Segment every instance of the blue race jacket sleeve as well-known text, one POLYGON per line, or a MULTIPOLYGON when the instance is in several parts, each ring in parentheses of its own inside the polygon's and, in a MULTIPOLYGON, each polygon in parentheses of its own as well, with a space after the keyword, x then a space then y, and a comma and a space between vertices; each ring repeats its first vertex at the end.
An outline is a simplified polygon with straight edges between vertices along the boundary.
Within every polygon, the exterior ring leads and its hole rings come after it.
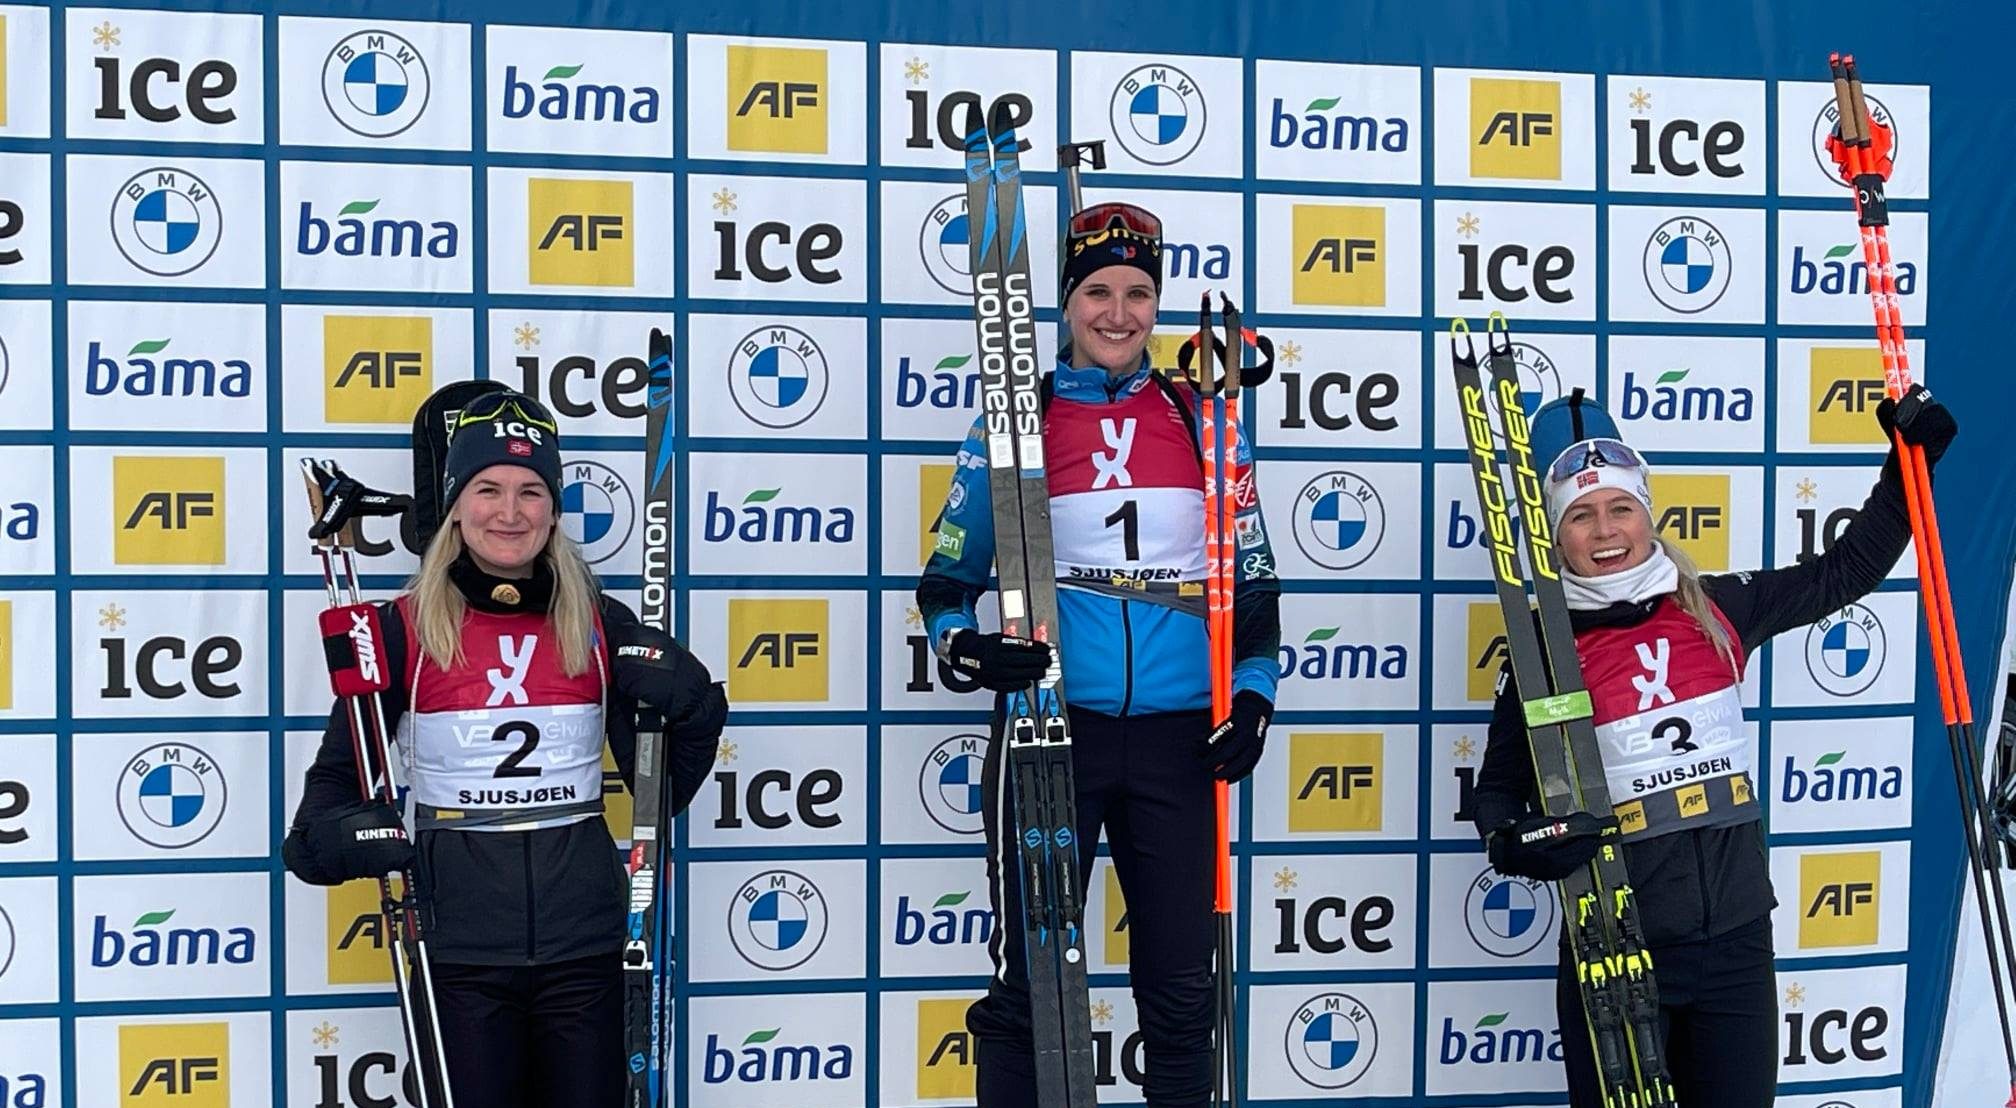
POLYGON ((975 603, 987 591, 996 549, 987 464, 980 420, 976 420, 956 456, 954 470, 947 497, 934 525, 935 543, 915 594, 930 644, 937 649, 946 633, 963 628, 978 629, 975 603))

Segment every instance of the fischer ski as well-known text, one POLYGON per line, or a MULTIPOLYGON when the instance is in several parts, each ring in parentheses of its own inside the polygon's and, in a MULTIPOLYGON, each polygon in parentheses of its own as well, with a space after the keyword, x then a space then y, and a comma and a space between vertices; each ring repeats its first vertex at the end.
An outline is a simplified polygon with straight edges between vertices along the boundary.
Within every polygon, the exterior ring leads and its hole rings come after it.
POLYGON ((1086 970, 1070 730, 1062 693, 1056 594, 1044 450, 1040 377, 1017 139, 1005 102, 984 119, 978 113, 966 139, 967 214, 991 501, 997 536, 998 599, 1003 633, 1051 645, 1051 668, 1036 685, 1004 695, 1005 786, 1012 789, 1038 1084, 1041 1108, 1096 1108, 1096 1083, 1086 970))
MULTIPOLYGON (((662 896, 662 883, 671 870, 672 826, 665 804, 664 780, 666 748, 664 722, 650 708, 640 709, 633 780, 633 826, 629 859, 630 901, 623 965, 626 1073, 624 1108, 663 1108, 671 1102, 666 1060, 671 1047, 671 973, 674 965, 668 899, 662 896)), ((670 577, 670 526, 674 432, 671 420, 672 358, 670 337, 654 327, 650 336, 645 425, 646 494, 641 622, 671 634, 670 577)))
MULTIPOLYGON (((384 637, 377 607, 363 601, 354 556, 359 517, 402 515, 412 505, 409 497, 375 492, 343 474, 333 461, 304 458, 301 463, 314 523, 311 530, 330 606, 321 613, 320 628, 333 691, 346 707, 362 797, 399 807, 400 799, 392 773, 389 737, 380 694, 392 684, 378 647, 384 637)), ((421 926, 414 873, 404 870, 379 876, 380 911, 414 1086, 410 1086, 416 1108, 452 1108, 453 1100, 443 1052, 428 952, 421 926)))
MULTIPOLYGON (((1502 314, 1493 313, 1487 330, 1492 392, 1511 464, 1515 494, 1507 494, 1494 441, 1486 394, 1467 321, 1455 319, 1450 336, 1458 401, 1515 679, 1519 688, 1543 811, 1560 819, 1580 811, 1610 817, 1612 810, 1588 692, 1583 682, 1564 592, 1556 567, 1550 521, 1541 499, 1541 479, 1528 442, 1527 416, 1502 314), (1539 619, 1538 636, 1513 535, 1522 532, 1539 619)), ((1642 941, 1635 900, 1616 837, 1606 839, 1592 863, 1556 884, 1605 1104, 1611 1108, 1657 1108, 1677 1103, 1664 1064, 1652 960, 1642 941)))

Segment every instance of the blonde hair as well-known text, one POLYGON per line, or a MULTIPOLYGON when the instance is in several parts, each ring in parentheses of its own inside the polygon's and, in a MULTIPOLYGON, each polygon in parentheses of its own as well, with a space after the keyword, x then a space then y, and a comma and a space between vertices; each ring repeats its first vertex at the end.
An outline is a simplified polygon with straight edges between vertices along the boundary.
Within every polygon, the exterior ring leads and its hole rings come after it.
POLYGON ((1700 581, 1700 570, 1689 555, 1676 544, 1660 541, 1660 545, 1677 568, 1679 577, 1674 597, 1678 606, 1698 624, 1703 633, 1715 647, 1734 675, 1741 674, 1729 633, 1715 615, 1700 581))
MULTIPOLYGON (((406 584, 418 640, 423 652, 438 668, 448 669, 464 661, 461 630, 467 611, 467 604, 447 573, 466 548, 452 510, 430 543, 417 570, 406 584)), ((572 678, 586 672, 591 663, 589 656, 599 584, 574 541, 558 526, 557 521, 540 556, 553 577, 553 596, 547 620, 559 639, 563 672, 572 678)))

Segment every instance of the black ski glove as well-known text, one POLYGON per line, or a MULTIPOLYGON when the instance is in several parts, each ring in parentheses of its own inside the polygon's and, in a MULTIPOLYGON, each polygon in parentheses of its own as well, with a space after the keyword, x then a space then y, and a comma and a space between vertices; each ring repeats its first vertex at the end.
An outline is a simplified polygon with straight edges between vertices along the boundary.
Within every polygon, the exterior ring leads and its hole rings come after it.
POLYGON ((1006 692, 1024 689, 1041 679, 1051 665, 1052 651, 1047 644, 1007 636, 998 632, 984 633, 971 629, 961 629, 951 636, 946 649, 946 661, 992 691, 1006 692))
POLYGON ((1212 770, 1214 778, 1235 784, 1250 774, 1263 754, 1266 730, 1271 717, 1273 705, 1265 696, 1252 690, 1241 690, 1234 695, 1229 715, 1208 734, 1197 754, 1212 770))
POLYGON ((1876 415, 1886 440, 1892 442, 1891 451, 1884 464, 1883 476, 1886 481, 1901 482, 1901 471, 1896 457, 1895 438, 1899 432, 1906 443, 1921 446, 1929 473, 1957 435, 1957 422, 1952 413, 1921 385, 1913 384, 1900 401, 1885 397, 1877 406, 1876 415))
POLYGON ((1538 814, 1506 821, 1490 832, 1486 839, 1490 863, 1501 874, 1547 881, 1562 880, 1594 858, 1604 840, 1617 835, 1618 823, 1614 816, 1599 817, 1587 812, 1574 812, 1564 819, 1538 814))
POLYGON ((375 878, 397 871, 411 871, 417 856, 397 810, 388 803, 360 800, 334 808, 301 831, 307 847, 315 860, 315 869, 333 885, 357 878, 375 878))
POLYGON ((669 635, 641 623, 609 622, 611 684, 620 695, 664 714, 676 732, 685 738, 702 739, 717 737, 726 721, 727 705, 720 683, 713 682, 707 667, 669 635))

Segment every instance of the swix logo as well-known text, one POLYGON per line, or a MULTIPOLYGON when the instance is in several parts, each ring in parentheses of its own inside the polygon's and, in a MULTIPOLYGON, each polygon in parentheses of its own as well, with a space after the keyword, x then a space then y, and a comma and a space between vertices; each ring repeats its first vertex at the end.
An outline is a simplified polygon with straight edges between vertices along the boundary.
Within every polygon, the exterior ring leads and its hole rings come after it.
POLYGON ((1123 487, 1133 487, 1134 481, 1127 468, 1134 442, 1137 421, 1131 417, 1120 422, 1110 418, 1101 418, 1100 423, 1101 434, 1110 453, 1095 451, 1090 456, 1097 472, 1091 488, 1097 490, 1112 485, 1123 487))
POLYGON ((485 707, 495 707, 503 705, 524 706, 530 702, 524 686, 530 663, 538 643, 538 635, 532 634, 523 637, 500 635, 497 640, 500 661, 504 669, 492 668, 485 671, 490 688, 485 707))
POLYGON ((356 656, 359 671, 365 680, 376 683, 382 680, 378 653, 369 612, 364 610, 351 612, 352 625, 349 634, 356 656))
POLYGON ((1640 663, 1645 669, 1645 676, 1631 676, 1631 682, 1639 694, 1638 712, 1643 712, 1660 705, 1673 703, 1677 699, 1667 683, 1670 660, 1670 641, 1662 636, 1653 644, 1641 642, 1633 644, 1640 663))

